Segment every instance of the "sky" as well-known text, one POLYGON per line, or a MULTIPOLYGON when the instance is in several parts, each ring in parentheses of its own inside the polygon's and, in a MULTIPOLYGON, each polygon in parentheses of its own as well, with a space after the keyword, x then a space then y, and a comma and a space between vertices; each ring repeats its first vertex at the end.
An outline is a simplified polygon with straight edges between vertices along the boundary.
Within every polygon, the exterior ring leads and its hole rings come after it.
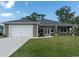
POLYGON ((79 2, 77 1, 72 1, 74 2, 70 1, 0 1, 0 22, 10 21, 13 20, 17 20, 25 17, 30 15, 34 12, 41 14, 45 14, 46 15, 45 18, 51 20, 58 21, 56 14, 55 15, 56 10, 60 9, 60 7, 62 7, 66 5, 70 7, 71 7, 71 11, 74 12, 75 12, 75 16, 79 16, 79 2))

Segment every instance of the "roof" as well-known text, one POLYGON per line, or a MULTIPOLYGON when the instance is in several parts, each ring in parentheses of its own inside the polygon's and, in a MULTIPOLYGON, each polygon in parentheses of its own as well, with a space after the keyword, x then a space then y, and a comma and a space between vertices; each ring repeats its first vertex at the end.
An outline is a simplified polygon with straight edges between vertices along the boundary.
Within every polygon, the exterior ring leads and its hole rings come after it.
POLYGON ((40 21, 42 27, 43 26, 51 26, 55 25, 62 26, 72 26, 72 24, 68 24, 57 21, 54 21, 45 19, 40 21))
POLYGON ((21 18, 23 19, 16 20, 8 21, 4 23, 11 22, 34 22, 31 20, 27 20, 29 19, 21 18))
POLYGON ((22 19, 9 21, 3 22, 3 24, 38 24, 39 22, 34 21, 23 18, 22 19))
POLYGON ((8 21, 6 22, 2 22, 5 24, 38 24, 38 22, 40 26, 52 26, 56 25, 63 26, 72 26, 72 24, 68 24, 62 23, 58 21, 48 20, 49 19, 44 19, 40 21, 34 21, 23 18, 19 20, 8 21))

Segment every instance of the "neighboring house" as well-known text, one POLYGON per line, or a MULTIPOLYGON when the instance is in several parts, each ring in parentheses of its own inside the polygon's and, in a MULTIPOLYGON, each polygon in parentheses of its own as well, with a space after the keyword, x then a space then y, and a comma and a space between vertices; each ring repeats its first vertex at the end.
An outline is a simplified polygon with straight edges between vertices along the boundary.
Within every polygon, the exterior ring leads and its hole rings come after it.
POLYGON ((73 32, 74 28, 72 24, 67 24, 56 21, 49 20, 42 18, 41 19, 43 20, 38 21, 34 21, 22 18, 23 19, 11 21, 3 22, 3 24, 5 24, 4 30, 4 34, 7 36, 25 36, 29 37, 27 36, 32 37, 44 36, 48 36, 59 35, 71 35, 72 33, 75 34, 73 32))
POLYGON ((3 27, 4 26, 0 25, 0 34, 3 34, 3 27))

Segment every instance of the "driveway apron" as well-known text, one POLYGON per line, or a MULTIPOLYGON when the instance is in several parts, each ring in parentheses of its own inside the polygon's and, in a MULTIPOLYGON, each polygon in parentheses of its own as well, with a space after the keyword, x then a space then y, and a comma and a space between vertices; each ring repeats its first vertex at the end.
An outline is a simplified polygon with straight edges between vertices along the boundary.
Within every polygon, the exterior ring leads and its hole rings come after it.
POLYGON ((1 38, 0 41, 0 57, 8 57, 9 56, 18 49, 26 42, 29 40, 29 37, 10 37, 6 38, 1 38))

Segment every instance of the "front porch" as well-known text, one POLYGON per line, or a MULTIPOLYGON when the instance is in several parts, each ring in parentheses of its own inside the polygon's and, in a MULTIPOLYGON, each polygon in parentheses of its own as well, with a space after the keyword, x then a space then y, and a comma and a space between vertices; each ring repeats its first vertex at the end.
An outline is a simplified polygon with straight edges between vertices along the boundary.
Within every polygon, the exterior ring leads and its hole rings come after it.
POLYGON ((40 26, 38 32, 40 37, 41 36, 56 36, 59 35, 57 36, 68 35, 74 35, 74 27, 72 26, 40 26))

